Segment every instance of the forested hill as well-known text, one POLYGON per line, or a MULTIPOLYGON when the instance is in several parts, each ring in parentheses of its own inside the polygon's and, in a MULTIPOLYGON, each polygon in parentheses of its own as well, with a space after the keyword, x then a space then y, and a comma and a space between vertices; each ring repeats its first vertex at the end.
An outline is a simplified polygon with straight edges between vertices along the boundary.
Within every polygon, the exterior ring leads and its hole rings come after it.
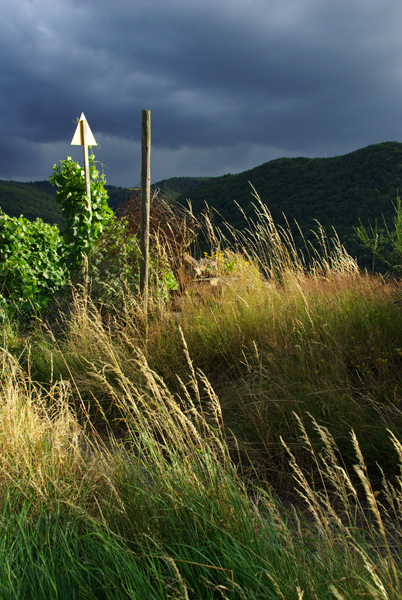
MULTIPOLYGON (((18 217, 22 215, 30 220, 34 220, 38 217, 49 223, 58 225, 63 227, 63 220, 60 207, 55 198, 57 189, 51 186, 50 182, 45 180, 26 183, 12 181, 0 180, 0 208, 7 214, 12 217, 18 217)), ((131 192, 125 188, 106 185, 109 197, 109 204, 115 211, 120 203, 127 199, 131 192)))
MULTIPOLYGON (((36 181, 27 183, 21 182, 0 180, 0 208, 11 217, 18 217, 22 215, 30 220, 34 220, 39 217, 52 224, 56 223, 62 227, 63 223, 61 208, 55 199, 57 189, 51 186, 50 181, 36 181)), ((208 177, 175 177, 155 183, 153 187, 159 189, 170 198, 175 198, 181 194, 188 194, 199 185, 207 181, 208 177)), ((106 185, 109 198, 108 203, 115 212, 119 205, 130 197, 131 190, 127 188, 106 185)))
MULTIPOLYGON (((394 213, 393 207, 398 189, 402 192, 402 144, 397 142, 386 142, 367 147, 345 155, 328 158, 283 158, 271 161, 239 174, 211 178, 203 177, 175 177, 153 184, 166 194, 184 203, 190 197, 194 212, 199 213, 207 203, 221 214, 223 218, 236 227, 241 228, 245 225, 244 218, 235 205, 234 199, 249 217, 253 216, 253 201, 251 183, 269 208, 276 223, 284 226, 283 213, 292 225, 295 238, 300 240, 294 220, 298 223, 305 236, 309 237, 310 230, 315 229, 317 219, 329 234, 335 228, 342 242, 353 256, 358 256, 361 266, 369 266, 372 257, 364 253, 354 234, 354 228, 361 221, 365 226, 377 220, 382 225, 382 214, 391 224, 394 213)), ((18 216, 22 214, 32 220, 39 217, 48 222, 62 224, 61 210, 55 199, 56 189, 47 181, 24 183, 0 180, 0 208, 11 216, 18 216)), ((107 185, 109 204, 115 211, 119 204, 129 198, 131 191, 126 188, 107 185)), ((215 222, 219 223, 220 217, 216 216, 215 222)))
POLYGON ((174 177, 167 179, 163 180, 155 184, 162 192, 171 197, 175 199, 181 196, 185 196, 193 193, 194 189, 207 182, 211 178, 207 177, 174 177))
POLYGON ((61 209, 55 200, 55 192, 49 182, 45 181, 26 183, 0 180, 0 209, 11 217, 18 217, 22 215, 28 219, 33 220, 40 216, 45 222, 61 224, 62 222, 61 209))
MULTIPOLYGON (((366 147, 345 155, 328 158, 283 158, 271 161, 239 174, 212 178, 195 188, 190 193, 179 197, 179 201, 184 202, 190 197, 193 209, 197 214, 203 209, 206 202, 217 210, 226 221, 239 228, 244 227, 244 219, 234 203, 234 199, 249 217, 253 215, 251 182, 262 200, 268 207, 276 223, 284 225, 283 212, 291 224, 296 220, 305 234, 316 227, 315 219, 319 221, 329 234, 333 226, 349 252, 367 263, 368 257, 364 257, 354 234, 354 228, 361 220, 363 224, 374 223, 377 218, 382 224, 382 213, 390 223, 394 212, 393 206, 398 189, 402 190, 402 144, 397 142, 386 142, 366 147)), ((220 223, 220 218, 216 217, 215 222, 220 223)), ((293 228, 297 237, 297 227, 293 228)))

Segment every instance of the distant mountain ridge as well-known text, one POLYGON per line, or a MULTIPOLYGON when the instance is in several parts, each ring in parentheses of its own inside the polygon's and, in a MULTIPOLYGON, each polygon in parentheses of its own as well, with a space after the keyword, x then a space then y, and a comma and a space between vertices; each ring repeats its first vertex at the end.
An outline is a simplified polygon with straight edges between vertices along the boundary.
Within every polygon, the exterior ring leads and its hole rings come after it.
MULTIPOLYGON (((356 239, 354 228, 361 222, 365 225, 378 219, 381 226, 383 214, 389 224, 392 220, 397 191, 402 189, 402 144, 398 142, 383 142, 340 156, 324 158, 282 158, 270 161, 254 168, 235 175, 228 174, 218 177, 173 177, 153 184, 168 196, 186 204, 189 198, 196 214, 202 211, 206 203, 220 213, 214 221, 218 224, 224 220, 241 229, 246 224, 234 201, 238 203, 249 218, 253 216, 253 200, 251 183, 257 191, 261 199, 269 208, 276 224, 286 225, 283 213, 291 225, 296 241, 300 241, 299 231, 294 223, 295 219, 308 239, 310 230, 315 229, 318 220, 329 234, 333 226, 346 248, 354 256, 358 255, 362 265, 368 265, 371 259, 362 250, 356 239)), ((61 209, 55 200, 56 189, 47 181, 24 183, 0 180, 0 208, 11 216, 23 215, 32 220, 39 216, 48 222, 62 225, 61 209)), ((131 189, 107 185, 109 204, 114 210, 131 195, 131 189)))
MULTIPOLYGON (((57 224, 62 228, 63 222, 61 208, 55 199, 57 189, 51 185, 49 181, 20 182, 4 180, 0 180, 0 208, 11 217, 17 217, 21 215, 33 221, 38 217, 52 224, 57 224)), ((158 188, 165 194, 174 199, 183 194, 189 193, 199 185, 207 181, 209 177, 174 177, 153 184, 153 188, 158 188)), ((128 188, 106 185, 109 197, 108 204, 115 212, 120 204, 129 199, 132 190, 128 188)))
POLYGON ((206 203, 221 214, 216 216, 215 223, 226 221, 240 230, 245 226, 245 219, 235 205, 235 200, 249 218, 254 214, 251 183, 272 214, 275 223, 287 227, 283 214, 290 223, 296 242, 301 244, 300 232, 294 221, 296 220, 305 237, 314 239, 310 231, 317 228, 317 220, 330 235, 333 226, 351 256, 358 256, 362 264, 368 265, 370 258, 365 256, 353 230, 361 221, 365 226, 376 221, 382 226, 382 214, 391 225, 397 192, 402 189, 402 144, 398 142, 383 142, 344 155, 326 158, 283 158, 274 160, 239 174, 211 178, 187 194, 177 199, 184 203, 189 197, 196 215, 204 208, 206 203))
POLYGON ((49 223, 61 225, 62 221, 61 209, 55 201, 55 195, 49 182, 42 181, 26 183, 4 180, 0 180, 0 208, 7 214, 12 217, 19 217, 21 214, 32 221, 38 217, 49 223))
POLYGON ((164 193, 174 199, 187 194, 192 193, 195 189, 204 184, 211 178, 207 177, 174 177, 172 178, 166 179, 156 183, 154 187, 157 187, 164 193))

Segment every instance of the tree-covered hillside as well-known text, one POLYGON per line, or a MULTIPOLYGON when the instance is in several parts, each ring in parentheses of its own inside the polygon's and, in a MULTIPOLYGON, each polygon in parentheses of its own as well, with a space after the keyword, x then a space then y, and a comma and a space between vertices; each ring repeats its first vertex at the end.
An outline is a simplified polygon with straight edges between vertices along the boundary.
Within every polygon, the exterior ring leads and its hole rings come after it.
MULTIPOLYGON (((57 189, 52 187, 49 181, 20 182, 0 180, 0 208, 11 217, 22 215, 30 220, 34 220, 38 217, 49 223, 63 227, 63 221, 60 208, 55 199, 57 189)), ((175 177, 158 182, 153 184, 152 188, 161 190, 165 195, 174 199, 183 194, 189 193, 199 185, 205 182, 209 178, 175 177)), ((115 212, 120 205, 129 199, 132 189, 110 185, 105 185, 109 197, 108 204, 115 212)))
MULTIPOLYGON (((354 230, 361 220, 363 225, 374 224, 376 219, 382 226, 382 215, 391 224, 397 191, 402 189, 402 144, 397 142, 387 142, 369 146, 346 155, 328 158, 283 158, 271 161, 239 174, 211 178, 205 177, 175 177, 156 182, 153 187, 158 188, 167 196, 185 203, 190 197, 195 214, 201 212, 206 203, 221 214, 214 219, 217 224, 223 219, 240 229, 246 224, 241 213, 236 207, 234 201, 240 205, 248 217, 253 217, 253 199, 251 183, 270 210, 277 225, 285 225, 284 213, 291 225, 297 243, 302 243, 295 219, 308 240, 313 238, 309 231, 317 228, 316 220, 320 222, 329 235, 334 227, 342 242, 351 254, 358 257, 360 266, 371 266, 372 258, 357 240, 354 230)), ((32 220, 39 216, 45 221, 62 225, 61 210, 55 199, 56 190, 46 181, 23 183, 0 180, 0 208, 11 216, 23 215, 32 220)), ((116 211, 119 205, 130 197, 131 190, 125 188, 108 185, 109 205, 116 211)))
MULTIPOLYGON (((387 142, 369 146, 346 155, 328 158, 281 158, 236 175, 227 175, 210 179, 179 199, 182 203, 190 196, 194 212, 200 212, 206 203, 218 211, 226 221, 239 228, 244 227, 245 222, 240 211, 235 208, 234 200, 240 205, 248 217, 253 215, 251 183, 271 212, 276 223, 284 225, 283 212, 292 225, 295 237, 300 240, 294 220, 298 222, 303 233, 309 238, 309 230, 316 228, 316 219, 329 234, 333 226, 349 252, 360 259, 360 263, 368 266, 370 258, 362 249, 353 232, 360 219, 364 226, 377 219, 382 222, 382 214, 390 222, 394 213, 393 205, 402 180, 402 144, 395 142, 387 142)), ((218 215, 215 222, 221 222, 218 215)))
MULTIPOLYGON (((56 188, 52 187, 49 181, 38 181, 26 183, 22 182, 8 181, 0 180, 0 208, 7 214, 12 217, 18 217, 22 215, 32 221, 39 217, 46 222, 63 227, 63 220, 61 212, 61 208, 56 201, 56 188)), ((109 197, 109 206, 114 210, 118 209, 119 204, 129 197, 130 191, 125 188, 113 186, 106 186, 109 197)))
POLYGON ((0 180, 0 208, 7 214, 12 217, 18 217, 22 215, 30 220, 34 220, 38 217, 42 218, 47 223, 62 225, 61 207, 55 202, 55 195, 49 182, 44 181, 27 183, 0 180))
POLYGON ((155 184, 164 194, 175 199, 182 195, 187 195, 193 192, 193 190, 201 185, 206 183, 210 178, 208 177, 174 177, 167 179, 163 180, 155 184))

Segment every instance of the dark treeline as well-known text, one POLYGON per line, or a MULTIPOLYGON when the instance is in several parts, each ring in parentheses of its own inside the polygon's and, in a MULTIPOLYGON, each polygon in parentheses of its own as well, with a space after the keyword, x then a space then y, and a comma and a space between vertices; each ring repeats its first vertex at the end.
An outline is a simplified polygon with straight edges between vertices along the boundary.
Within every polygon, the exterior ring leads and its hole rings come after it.
MULTIPOLYGON (((185 204, 190 199, 195 213, 199 214, 205 207, 206 203, 218 211, 214 223, 219 225, 224 220, 240 230, 245 226, 245 219, 235 205, 235 200, 248 217, 252 218, 254 213, 251 183, 262 200, 268 207, 277 225, 286 226, 285 215, 290 225, 297 245, 303 244, 296 220, 305 238, 313 240, 312 230, 317 230, 317 220, 330 237, 333 227, 350 254, 357 258, 362 267, 371 267, 372 258, 357 239, 354 228, 361 222, 365 227, 378 221, 379 227, 383 226, 383 216, 390 226, 394 213, 394 205, 397 193, 402 187, 402 144, 397 142, 385 142, 367 147, 345 155, 327 158, 283 158, 271 161, 236 175, 227 174, 220 177, 174 177, 154 183, 153 187, 161 190, 164 194, 185 204)), ((62 225, 61 209, 54 199, 56 191, 47 180, 25 183, 0 180, 0 208, 11 216, 23 215, 32 220, 39 216, 45 221, 62 225)), ((130 197, 131 189, 108 185, 109 205, 115 210, 130 197)))
MULTIPOLYGON (((55 200, 57 189, 52 187, 49 181, 20 182, 0 180, 0 209, 11 217, 18 217, 22 215, 30 220, 34 220, 40 218, 49 223, 58 225, 63 229, 63 219, 60 206, 55 200)), ((131 192, 125 188, 113 186, 106 186, 109 197, 109 204, 113 210, 117 209, 120 203, 124 202, 129 196, 131 192)))
POLYGON ((311 230, 317 230, 317 221, 323 226, 328 235, 335 229, 349 253, 358 258, 360 266, 371 267, 372 259, 357 240, 354 229, 360 222, 364 225, 374 224, 377 218, 379 226, 383 224, 382 214, 390 225, 392 220, 397 192, 401 187, 402 175, 402 144, 394 141, 369 146, 346 155, 328 158, 281 158, 236 175, 226 175, 210 179, 179 198, 183 203, 190 197, 194 213, 201 212, 206 203, 221 213, 214 218, 217 225, 223 220, 240 229, 245 226, 245 219, 235 205, 234 200, 241 206, 247 216, 252 218, 254 210, 251 183, 263 201, 268 207, 276 223, 286 227, 285 215, 292 229, 297 244, 303 244, 295 220, 307 239, 314 240, 311 230))
POLYGON ((21 215, 31 220, 35 220, 38 216, 48 223, 62 225, 62 220, 61 207, 55 202, 55 195, 49 182, 42 181, 26 183, 0 180, 0 208, 7 214, 12 217, 18 217, 21 215))
POLYGON ((156 185, 161 191, 172 198, 176 198, 182 195, 186 195, 193 192, 193 190, 205 183, 211 178, 207 177, 174 177, 172 178, 166 179, 159 182, 156 185))

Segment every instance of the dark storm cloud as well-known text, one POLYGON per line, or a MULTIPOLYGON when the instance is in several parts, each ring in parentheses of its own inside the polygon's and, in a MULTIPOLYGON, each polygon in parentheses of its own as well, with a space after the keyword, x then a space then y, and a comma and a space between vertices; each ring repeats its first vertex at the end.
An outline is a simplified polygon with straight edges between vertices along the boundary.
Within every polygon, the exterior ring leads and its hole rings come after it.
POLYGON ((213 174, 244 170, 278 156, 301 154, 307 156, 346 152, 370 143, 400 138, 399 107, 402 88, 400 61, 402 45, 398 28, 402 15, 400 0, 339 0, 332 2, 325 0, 173 0, 4 0, 6 17, 0 25, 1 66, 0 178, 45 178, 52 167, 43 161, 56 161, 72 151, 69 144, 74 128, 73 119, 84 111, 101 147, 98 157, 110 167, 107 179, 116 184, 132 181, 138 161, 141 108, 152 110, 153 176, 159 178, 183 174, 213 174), (61 156, 52 153, 63 149, 63 140, 67 143, 61 156))

